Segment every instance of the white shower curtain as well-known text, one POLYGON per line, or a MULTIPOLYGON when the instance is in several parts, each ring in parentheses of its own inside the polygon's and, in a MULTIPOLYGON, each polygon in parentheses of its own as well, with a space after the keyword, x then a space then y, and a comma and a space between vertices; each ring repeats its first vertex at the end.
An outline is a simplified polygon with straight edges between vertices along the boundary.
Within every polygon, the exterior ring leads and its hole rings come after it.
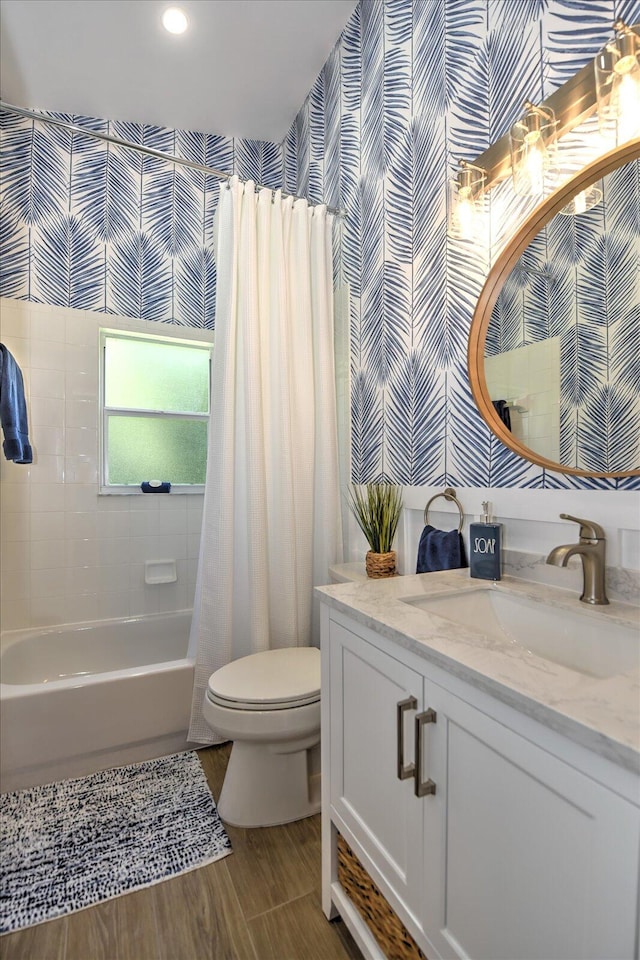
POLYGON ((196 663, 189 740, 206 744, 217 740, 202 718, 201 706, 210 674, 233 659, 266 649, 319 644, 316 604, 313 600, 313 587, 328 582, 328 565, 342 559, 334 362, 331 232, 333 219, 324 206, 310 207, 306 201, 283 196, 233 178, 222 191, 216 221, 217 300, 207 469, 200 557, 190 644, 196 663))

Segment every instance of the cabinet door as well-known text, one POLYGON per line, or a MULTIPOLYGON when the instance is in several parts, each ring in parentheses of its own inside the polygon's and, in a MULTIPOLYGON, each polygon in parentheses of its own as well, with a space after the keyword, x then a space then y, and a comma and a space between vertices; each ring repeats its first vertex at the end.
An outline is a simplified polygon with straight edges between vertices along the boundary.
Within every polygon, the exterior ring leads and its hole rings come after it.
POLYGON ((430 731, 429 771, 436 783, 436 796, 425 798, 425 847, 428 859, 425 892, 425 929, 442 957, 472 957, 476 960, 597 960, 633 957, 638 884, 639 838, 639 811, 623 799, 433 683, 426 684, 425 702, 437 712, 437 722, 430 731))
POLYGON ((333 621, 330 633, 331 641, 331 805, 364 852, 365 866, 386 896, 391 890, 390 903, 397 909, 393 894, 415 915, 421 903, 423 804, 414 796, 414 777, 402 780, 397 777, 397 704, 413 696, 417 707, 406 711, 402 725, 406 764, 414 760, 414 719, 422 701, 423 677, 333 621))

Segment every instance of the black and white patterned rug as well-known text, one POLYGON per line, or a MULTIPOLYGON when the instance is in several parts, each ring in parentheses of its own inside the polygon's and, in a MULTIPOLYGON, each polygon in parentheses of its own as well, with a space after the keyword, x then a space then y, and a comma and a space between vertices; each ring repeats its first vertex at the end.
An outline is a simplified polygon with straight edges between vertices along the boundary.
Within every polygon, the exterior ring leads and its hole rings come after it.
POLYGON ((6 933, 79 910, 105 900, 148 886, 224 857, 231 852, 231 844, 221 822, 198 757, 193 751, 96 773, 84 778, 63 781, 0 796, 1 855, 0 900, 0 932, 6 933))

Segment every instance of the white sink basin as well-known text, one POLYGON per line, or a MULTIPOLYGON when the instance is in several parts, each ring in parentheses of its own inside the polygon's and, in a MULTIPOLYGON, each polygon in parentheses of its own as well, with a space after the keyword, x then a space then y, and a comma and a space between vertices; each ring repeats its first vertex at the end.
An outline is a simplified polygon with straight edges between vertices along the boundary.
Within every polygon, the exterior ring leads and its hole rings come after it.
POLYGON ((485 635, 519 646, 542 658, 592 676, 603 678, 625 673, 640 668, 640 636, 637 628, 606 621, 596 610, 582 612, 544 604, 543 602, 502 591, 498 588, 478 589, 431 597, 424 596, 405 598, 405 602, 485 635))

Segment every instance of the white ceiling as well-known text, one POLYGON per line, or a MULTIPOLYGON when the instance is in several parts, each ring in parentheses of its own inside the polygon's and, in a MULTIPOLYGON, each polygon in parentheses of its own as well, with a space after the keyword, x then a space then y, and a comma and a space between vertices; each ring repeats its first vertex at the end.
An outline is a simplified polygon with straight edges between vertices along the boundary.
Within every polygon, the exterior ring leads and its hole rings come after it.
POLYGON ((1 99, 25 107, 278 142, 282 140, 356 5, 356 0, 164 0, 1 0, 1 99), (169 35, 161 25, 161 15, 168 6, 180 6, 191 20, 189 30, 181 36, 169 35))

